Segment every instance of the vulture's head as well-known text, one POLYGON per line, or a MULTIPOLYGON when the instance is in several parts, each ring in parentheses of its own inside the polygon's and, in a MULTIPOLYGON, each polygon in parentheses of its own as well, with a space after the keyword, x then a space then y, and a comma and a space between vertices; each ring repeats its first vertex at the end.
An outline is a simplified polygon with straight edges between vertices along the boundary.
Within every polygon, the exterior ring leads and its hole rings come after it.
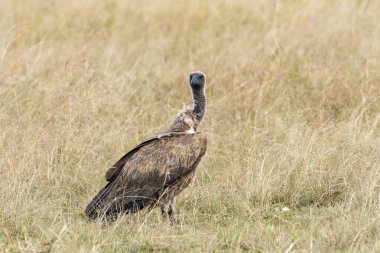
POLYGON ((205 77, 204 73, 203 73, 199 71, 195 71, 197 72, 192 72, 190 75, 190 85, 192 89, 203 89, 205 85, 206 81, 206 77, 205 77))

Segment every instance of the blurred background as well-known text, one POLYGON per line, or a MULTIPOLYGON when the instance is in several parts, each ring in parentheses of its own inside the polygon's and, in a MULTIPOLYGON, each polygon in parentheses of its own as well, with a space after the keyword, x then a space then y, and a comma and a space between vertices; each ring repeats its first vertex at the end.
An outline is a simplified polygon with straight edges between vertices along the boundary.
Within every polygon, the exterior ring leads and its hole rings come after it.
POLYGON ((7 252, 63 252, 184 251, 255 251, 259 252, 326 251, 376 252, 380 250, 380 123, 380 21, 378 1, 333 1, 321 0, 299 1, 221 1, 73 1, 12 0, 0 2, 0 194, 0 248, 7 252), (202 70, 207 76, 206 92, 208 101, 206 116, 198 129, 208 135, 208 150, 198 169, 196 179, 178 198, 179 224, 173 227, 161 226, 158 211, 127 216, 106 227, 87 221, 83 214, 85 206, 105 183, 104 175, 108 167, 134 146, 168 127, 184 104, 192 104, 187 74, 195 70, 202 70))

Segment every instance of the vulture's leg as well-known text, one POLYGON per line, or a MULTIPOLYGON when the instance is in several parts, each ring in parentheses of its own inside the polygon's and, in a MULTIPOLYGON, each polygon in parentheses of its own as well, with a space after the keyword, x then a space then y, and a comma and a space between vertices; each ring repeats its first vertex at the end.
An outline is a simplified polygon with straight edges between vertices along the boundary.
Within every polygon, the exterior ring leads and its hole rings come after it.
POLYGON ((162 203, 161 201, 160 206, 162 217, 163 223, 166 223, 167 221, 168 214, 169 210, 169 203, 162 203))
POLYGON ((176 197, 172 197, 171 199, 165 201, 161 200, 160 205, 160 207, 162 215, 163 223, 166 223, 168 219, 168 215, 169 217, 171 225, 175 223, 174 210, 176 201, 176 197))
POLYGON ((176 223, 175 217, 174 214, 176 201, 176 197, 173 197, 169 202, 169 206, 168 213, 171 223, 172 224, 176 223))

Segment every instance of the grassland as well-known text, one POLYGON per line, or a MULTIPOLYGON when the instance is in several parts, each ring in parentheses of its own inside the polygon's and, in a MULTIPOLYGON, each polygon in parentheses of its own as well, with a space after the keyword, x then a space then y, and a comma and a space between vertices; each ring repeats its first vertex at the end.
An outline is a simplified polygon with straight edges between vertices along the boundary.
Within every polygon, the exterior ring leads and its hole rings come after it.
POLYGON ((380 252, 380 18, 378 1, 264 1, 94 1, 61 1, 13 0, 0 3, 0 252, 193 252, 380 252), (124 217, 107 226, 87 221, 83 213, 85 206, 105 183, 104 176, 106 169, 129 149, 168 126, 184 103, 191 104, 187 74, 194 70, 203 70, 207 76, 208 110, 199 130, 206 133, 209 140, 208 151, 199 167, 194 182, 180 195, 177 206, 179 222, 176 226, 161 225, 159 210, 124 217))

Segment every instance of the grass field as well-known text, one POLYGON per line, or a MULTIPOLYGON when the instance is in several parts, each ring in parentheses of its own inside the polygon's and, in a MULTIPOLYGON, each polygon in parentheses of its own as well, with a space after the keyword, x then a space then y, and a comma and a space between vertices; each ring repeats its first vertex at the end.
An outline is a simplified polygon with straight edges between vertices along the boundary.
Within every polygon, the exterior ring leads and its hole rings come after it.
POLYGON ((226 1, 94 1, 61 1, 13 0, 0 3, 0 252, 264 252, 380 252, 380 27, 380 1, 333 1, 325 0, 295 1, 226 1), (195 180, 178 198, 177 206, 179 223, 174 226, 162 225, 159 210, 126 216, 107 226, 88 221, 84 215, 85 206, 105 183, 104 175, 107 169, 126 152, 142 141, 167 128, 184 104, 191 104, 188 74, 195 70, 203 70, 208 78, 207 87, 208 109, 199 130, 208 135, 208 150, 197 171, 195 180))

